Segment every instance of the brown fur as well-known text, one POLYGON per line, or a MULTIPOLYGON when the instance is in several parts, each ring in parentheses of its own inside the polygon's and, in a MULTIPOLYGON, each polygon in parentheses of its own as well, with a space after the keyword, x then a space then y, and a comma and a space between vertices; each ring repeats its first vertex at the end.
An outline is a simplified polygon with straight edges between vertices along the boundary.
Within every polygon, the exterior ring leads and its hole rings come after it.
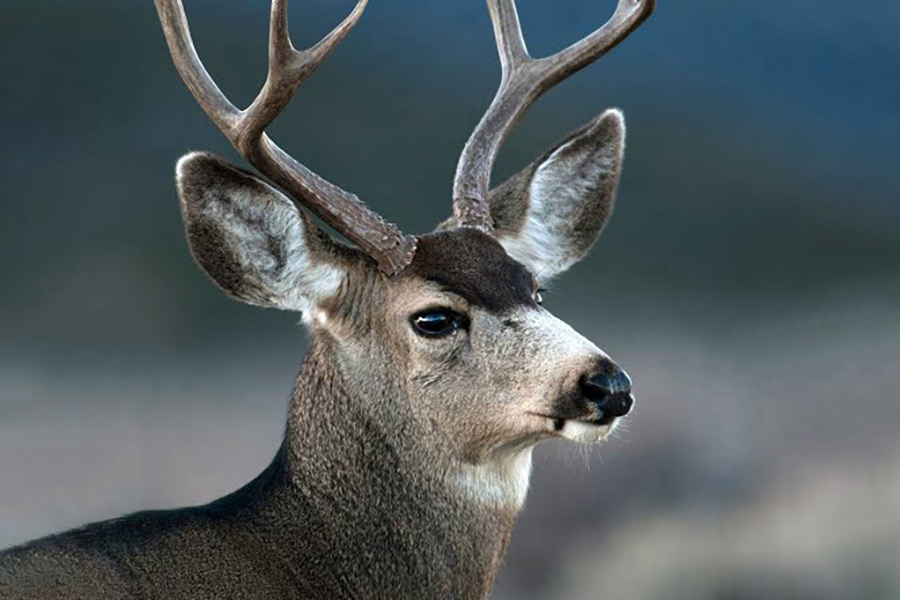
MULTIPOLYGON (((195 154, 180 163, 178 183, 192 252, 208 275, 230 295, 251 303, 304 311, 313 339, 294 389, 283 444, 270 466, 246 487, 208 505, 180 510, 143 512, 41 539, 0 553, 0 600, 108 599, 153 600, 332 598, 488 598, 527 490, 531 447, 540 440, 567 433, 557 423, 568 419, 598 439, 609 430, 588 423, 598 410, 580 393, 583 376, 613 364, 602 352, 536 303, 534 269, 511 256, 496 239, 475 230, 457 229, 420 236, 414 262, 397 276, 387 277, 361 252, 335 244, 278 192, 251 175, 209 155, 195 154), (412 327, 411 316, 436 306, 466 315, 468 326, 438 340, 419 336, 412 327)), ((558 231, 558 247, 582 255, 607 218, 617 170, 606 183, 574 182, 587 192, 570 228, 558 231)), ((494 194, 498 230, 511 237, 529 221, 529 202, 521 196, 542 162, 494 194)), ((612 143, 593 126, 569 139, 572 164, 588 164, 612 143)), ((570 176, 573 172, 568 166, 550 175, 570 176)), ((585 169, 593 178, 605 170, 585 169)))

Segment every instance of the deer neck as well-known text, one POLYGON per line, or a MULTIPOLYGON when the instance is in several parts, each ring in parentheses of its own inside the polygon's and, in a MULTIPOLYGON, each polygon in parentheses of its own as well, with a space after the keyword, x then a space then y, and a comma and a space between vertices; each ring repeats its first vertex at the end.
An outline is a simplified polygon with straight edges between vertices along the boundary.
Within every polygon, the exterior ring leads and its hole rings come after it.
POLYGON ((466 469, 446 459, 428 426, 404 411, 402 402, 390 403, 354 388, 341 371, 339 358, 328 341, 314 339, 297 381, 290 409, 285 441, 272 468, 278 473, 270 477, 269 501, 261 503, 273 533, 284 540, 280 553, 289 561, 297 559, 297 572, 306 570, 312 553, 318 563, 329 561, 322 574, 341 573, 340 589, 356 597, 368 597, 376 589, 378 597, 436 597, 481 598, 489 596, 520 508, 520 502, 505 502, 467 490, 466 469))

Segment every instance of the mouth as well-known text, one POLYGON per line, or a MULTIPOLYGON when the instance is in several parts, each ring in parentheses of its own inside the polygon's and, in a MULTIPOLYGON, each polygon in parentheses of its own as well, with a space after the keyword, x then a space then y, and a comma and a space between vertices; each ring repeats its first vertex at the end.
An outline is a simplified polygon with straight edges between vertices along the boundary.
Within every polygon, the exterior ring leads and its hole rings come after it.
POLYGON ((553 434, 573 442, 589 444, 602 442, 614 431, 620 419, 616 417, 606 417, 598 419, 576 419, 555 417, 535 414, 546 422, 553 434))

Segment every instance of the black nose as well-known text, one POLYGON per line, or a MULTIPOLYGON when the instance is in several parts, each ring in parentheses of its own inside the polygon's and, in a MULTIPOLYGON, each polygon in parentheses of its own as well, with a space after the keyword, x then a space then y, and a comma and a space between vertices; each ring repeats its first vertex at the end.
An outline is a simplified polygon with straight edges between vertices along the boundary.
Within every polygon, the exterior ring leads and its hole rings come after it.
POLYGON ((634 401, 631 392, 631 380, 626 372, 611 362, 606 362, 599 370, 586 375, 581 382, 581 388, 585 398, 601 412, 600 422, 604 424, 610 422, 615 418, 628 414, 632 407, 634 401))

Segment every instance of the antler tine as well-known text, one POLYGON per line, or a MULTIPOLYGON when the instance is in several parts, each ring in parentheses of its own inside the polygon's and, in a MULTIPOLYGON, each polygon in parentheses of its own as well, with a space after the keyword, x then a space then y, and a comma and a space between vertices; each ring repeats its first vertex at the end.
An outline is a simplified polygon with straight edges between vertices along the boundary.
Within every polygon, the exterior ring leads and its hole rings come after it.
POLYGON ((189 27, 181 0, 157 0, 156 5, 170 52, 177 70, 189 90, 209 117, 219 129, 226 133, 232 130, 240 118, 242 112, 232 104, 217 86, 203 65, 193 45, 189 27))
POLYGON ((351 13, 317 44, 307 50, 296 50, 290 40, 287 16, 287 0, 272 0, 271 10, 268 75, 265 84, 250 106, 244 110, 237 109, 218 88, 199 59, 193 44, 182 0, 155 0, 157 8, 173 61, 180 75, 202 108, 233 145, 250 163, 314 213, 376 260, 383 273, 392 275, 400 271, 411 261, 415 248, 415 238, 403 235, 398 228, 367 208, 354 194, 341 189, 313 173, 282 150, 265 134, 265 130, 289 103, 299 86, 341 42, 362 16, 369 0, 359 0, 351 13))
POLYGON ((596 60, 623 40, 647 18, 655 8, 656 0, 620 0, 612 17, 605 24, 583 39, 550 56, 536 59, 529 55, 523 38, 514 0, 487 0, 501 62, 502 72, 501 84, 491 104, 466 143, 459 160, 454 181, 454 215, 458 225, 490 231, 492 227, 487 199, 492 167, 500 147, 509 133, 527 109, 545 92, 564 79, 596 60))
POLYGON ((608 22, 581 40, 549 57, 540 60, 548 65, 548 72, 552 74, 550 87, 598 59, 622 41, 648 18, 655 8, 657 0, 619 0, 615 12, 608 22))
POLYGON ((290 40, 287 11, 287 0, 273 0, 271 7, 269 51, 269 66, 267 79, 261 91, 253 102, 246 110, 240 139, 245 143, 252 143, 262 135, 265 129, 287 106, 301 83, 306 80, 341 42, 360 19, 369 0, 359 0, 351 13, 336 27, 313 47, 302 51, 296 50, 290 40))
POLYGON ((514 0, 500 0, 496 2, 488 2, 489 9, 494 29, 494 33, 501 61, 502 75, 504 80, 508 79, 519 66, 526 63, 530 60, 522 32, 516 6, 514 0))

